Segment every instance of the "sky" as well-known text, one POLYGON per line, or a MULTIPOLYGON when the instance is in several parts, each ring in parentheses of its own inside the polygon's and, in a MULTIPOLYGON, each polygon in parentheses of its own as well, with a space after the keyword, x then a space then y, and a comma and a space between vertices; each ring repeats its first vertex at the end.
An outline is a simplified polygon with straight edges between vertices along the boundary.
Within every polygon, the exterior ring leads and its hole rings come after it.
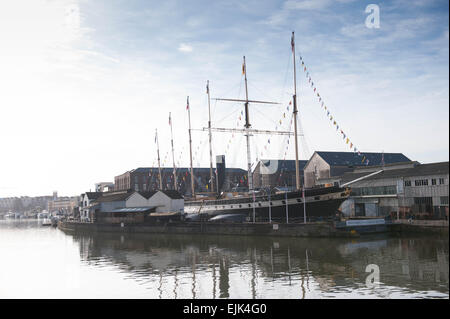
MULTIPOLYGON (((169 118, 171 112, 176 166, 190 166, 189 158, 187 96, 189 96, 192 129, 202 129, 208 124, 208 103, 205 81, 210 80, 212 127, 243 128, 242 103, 219 102, 215 98, 245 98, 242 62, 246 56, 249 99, 276 102, 280 104, 250 104, 250 122, 255 129, 290 130, 292 106, 288 109, 294 89, 291 32, 295 31, 300 136, 299 141, 300 159, 307 159, 316 151, 352 151, 340 131, 344 131, 350 142, 362 152, 396 152, 423 163, 449 161, 449 5, 447 0, 379 1, 336 0, 236 1, 52 0, 9 0, 0 2, 0 138, 1 144, 0 197, 49 195, 55 190, 60 195, 70 196, 93 190, 95 183, 114 181, 114 177, 134 168, 156 166, 155 129, 158 129, 162 166, 172 167, 169 118), (365 10, 370 3, 379 7, 379 28, 369 28, 365 20, 375 12, 365 10), (315 86, 311 86, 301 61, 305 64, 315 86), (324 110, 316 95, 318 91, 330 114, 324 110)), ((293 139, 278 135, 254 135, 251 144, 252 163, 262 159, 295 159, 293 139)), ((240 134, 213 133, 213 155, 225 154, 227 167, 247 168, 245 137, 240 134)), ((192 132, 194 167, 209 167, 208 134, 200 130, 192 132)))

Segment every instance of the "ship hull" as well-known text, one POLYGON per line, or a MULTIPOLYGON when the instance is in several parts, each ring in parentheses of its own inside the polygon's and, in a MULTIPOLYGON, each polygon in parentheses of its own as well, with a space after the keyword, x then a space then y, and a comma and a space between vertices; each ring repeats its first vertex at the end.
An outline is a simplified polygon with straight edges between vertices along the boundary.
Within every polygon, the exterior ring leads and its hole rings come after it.
POLYGON ((349 194, 345 189, 336 187, 306 190, 304 199, 301 192, 291 192, 267 196, 245 197, 217 200, 210 200, 190 202, 185 202, 185 213, 201 213, 215 216, 225 214, 241 214, 246 216, 248 220, 253 220, 253 216, 256 221, 276 220, 283 221, 289 220, 292 221, 299 220, 316 221, 335 217, 341 204, 348 198, 349 194))

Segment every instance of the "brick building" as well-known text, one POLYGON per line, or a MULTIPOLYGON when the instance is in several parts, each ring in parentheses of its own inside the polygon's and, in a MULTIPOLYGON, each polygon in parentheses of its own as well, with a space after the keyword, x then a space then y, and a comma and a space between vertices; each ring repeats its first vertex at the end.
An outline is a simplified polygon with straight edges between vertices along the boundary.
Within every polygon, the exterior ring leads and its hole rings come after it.
MULTIPOLYGON (((140 167, 142 168, 133 169, 115 177, 115 191, 131 189, 137 191, 150 191, 159 189, 158 167, 140 167)), ((224 189, 230 189, 236 186, 245 186, 247 181, 247 171, 237 168, 226 168, 225 184, 224 189)), ((195 192, 209 192, 210 168, 194 168, 195 184, 195 192)), ((178 189, 182 194, 191 193, 190 168, 176 168, 177 176, 178 189)), ((174 189, 174 185, 173 168, 161 168, 163 189, 166 190, 174 189)))

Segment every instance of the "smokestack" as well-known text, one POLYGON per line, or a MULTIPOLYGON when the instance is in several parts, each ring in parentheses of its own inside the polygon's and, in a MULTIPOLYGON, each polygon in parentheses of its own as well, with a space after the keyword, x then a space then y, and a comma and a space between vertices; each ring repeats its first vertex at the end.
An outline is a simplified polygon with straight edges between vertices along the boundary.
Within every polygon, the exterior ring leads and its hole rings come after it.
POLYGON ((217 193, 220 194, 223 188, 223 186, 225 179, 225 167, 226 169, 225 162, 225 155, 219 155, 217 157, 216 155, 216 160, 217 180, 217 193))

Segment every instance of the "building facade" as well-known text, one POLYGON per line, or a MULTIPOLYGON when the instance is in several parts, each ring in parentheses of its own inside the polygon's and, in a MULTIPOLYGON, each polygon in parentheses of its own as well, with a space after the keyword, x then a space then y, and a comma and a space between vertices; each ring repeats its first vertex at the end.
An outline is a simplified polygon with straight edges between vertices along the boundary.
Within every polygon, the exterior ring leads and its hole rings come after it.
MULTIPOLYGON (((137 191, 153 191, 159 189, 159 173, 157 167, 142 167, 124 173, 114 178, 115 182, 115 191, 120 191, 130 189, 137 191)), ((194 168, 194 183, 196 192, 206 192, 210 191, 210 168, 194 168)), ((229 189, 236 186, 242 186, 246 184, 246 178, 247 172, 238 168, 226 168, 226 176, 225 185, 229 189)), ((190 168, 176 168, 178 191, 182 194, 191 193, 190 168)), ((162 176, 162 181, 163 190, 174 190, 174 184, 173 168, 161 168, 162 176)))
POLYGON ((370 168, 358 168, 353 171, 336 178, 320 180, 324 183, 330 182, 351 187, 351 197, 340 206, 345 216, 390 216, 394 218, 408 218, 412 216, 421 219, 448 219, 449 175, 449 163, 445 162, 425 164, 421 164, 417 162, 411 162, 407 164, 403 163, 380 166, 374 166, 370 168))
POLYGON ((53 199, 49 201, 48 202, 48 211, 51 213, 57 212, 69 215, 73 214, 74 208, 79 206, 79 198, 78 196, 74 196, 72 197, 57 197, 57 199, 53 199))
POLYGON ((361 153, 360 155, 354 152, 321 152, 315 152, 305 165, 304 170, 305 187, 310 188, 324 185, 322 181, 334 177, 338 177, 347 172, 351 172, 355 169, 353 168, 362 166, 369 167, 386 164, 410 162, 412 161, 401 153, 361 153))
POLYGON ((118 191, 102 193, 96 198, 91 200, 84 208, 88 213, 88 218, 80 219, 83 221, 90 222, 102 220, 98 217, 117 217, 122 213, 129 214, 135 212, 145 213, 150 211, 155 212, 165 212, 184 213, 184 199, 179 192, 171 190, 163 191, 157 191, 139 192, 132 190, 126 190, 124 191, 118 191), (118 216, 106 215, 111 213, 118 216))

